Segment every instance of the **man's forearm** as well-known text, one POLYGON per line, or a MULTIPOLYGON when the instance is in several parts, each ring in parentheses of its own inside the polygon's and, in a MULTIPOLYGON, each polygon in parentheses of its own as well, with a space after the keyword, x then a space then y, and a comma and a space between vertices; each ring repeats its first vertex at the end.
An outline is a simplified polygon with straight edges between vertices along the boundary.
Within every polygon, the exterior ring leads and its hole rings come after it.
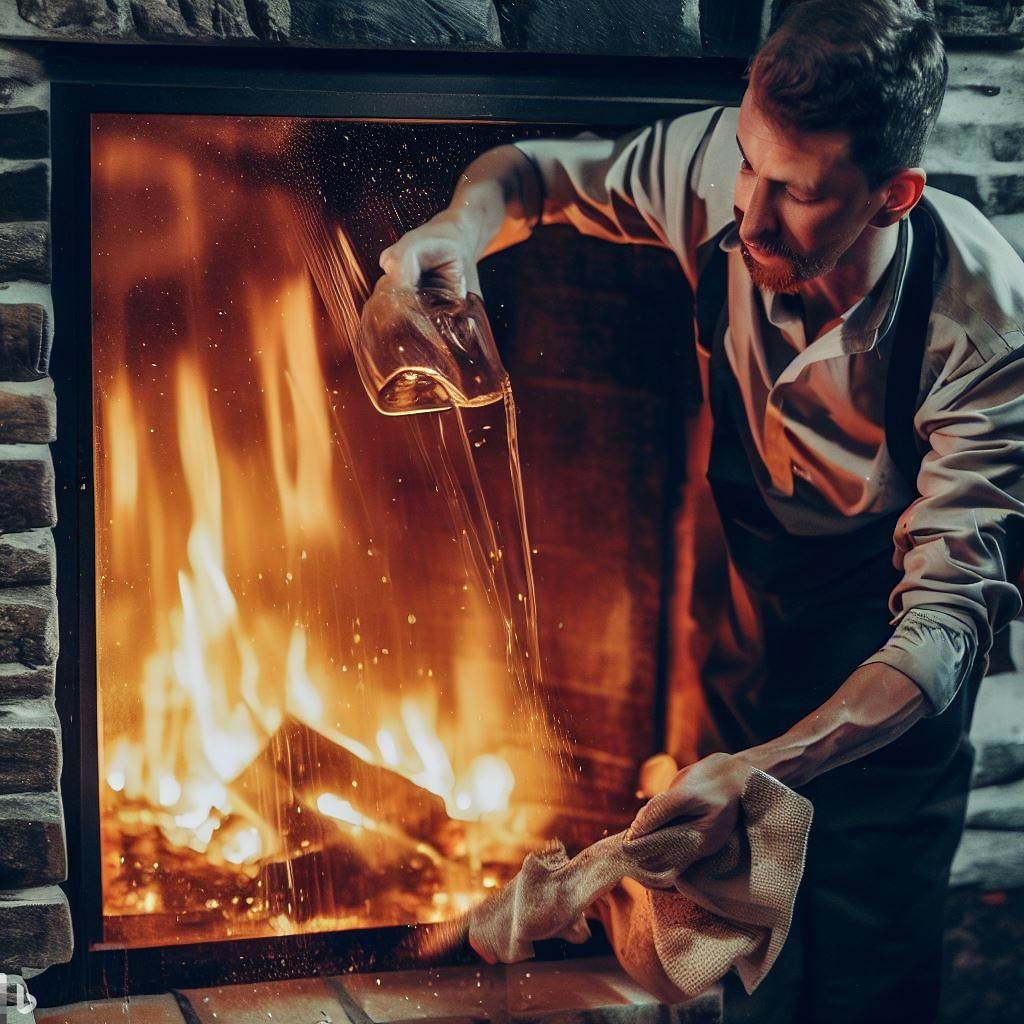
POLYGON ((884 664, 870 664, 858 668, 829 700, 778 738, 741 752, 736 756, 791 786, 800 787, 822 773, 863 756, 890 743, 928 713, 929 703, 922 690, 906 675, 884 664))
POLYGON ((484 153, 470 164, 463 173, 447 209, 438 215, 438 219, 450 219, 457 223, 472 250, 468 255, 475 260, 522 241, 529 237, 539 216, 542 197, 536 172, 527 157, 512 145, 505 145, 484 153))

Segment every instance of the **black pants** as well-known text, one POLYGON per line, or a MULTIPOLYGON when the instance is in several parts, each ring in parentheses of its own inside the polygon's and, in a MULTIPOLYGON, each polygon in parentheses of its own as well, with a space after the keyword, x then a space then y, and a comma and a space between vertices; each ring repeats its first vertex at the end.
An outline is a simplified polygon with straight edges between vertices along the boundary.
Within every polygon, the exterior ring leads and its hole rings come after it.
POLYGON ((925 1024, 938 1020, 942 959, 943 916, 950 864, 962 831, 973 753, 966 735, 973 703, 971 691, 964 690, 943 714, 920 722, 890 746, 819 777, 801 790, 815 806, 805 874, 790 935, 778 961, 754 994, 748 997, 734 973, 725 978, 725 1024, 753 1021, 763 1024, 925 1024))

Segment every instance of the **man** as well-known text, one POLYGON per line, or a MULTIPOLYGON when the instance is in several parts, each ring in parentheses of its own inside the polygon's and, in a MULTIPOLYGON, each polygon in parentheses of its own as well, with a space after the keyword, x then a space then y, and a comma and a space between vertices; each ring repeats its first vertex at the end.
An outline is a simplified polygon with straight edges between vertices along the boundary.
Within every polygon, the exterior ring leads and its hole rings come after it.
POLYGON ((806 871, 790 939, 773 971, 751 998, 726 979, 727 1020, 853 1022, 931 1022, 938 1008, 943 903, 950 862, 961 834, 972 756, 965 733, 993 634, 1017 614, 1024 509, 1024 265, 969 203, 928 188, 919 163, 945 88, 946 62, 935 27, 907 0, 810 0, 796 6, 756 56, 740 109, 703 111, 652 126, 621 140, 531 141, 487 152, 467 169, 448 209, 382 254, 381 268, 402 281, 478 291, 476 260, 527 238, 537 224, 566 223, 599 238, 671 248, 696 296, 698 340, 713 423, 705 467, 728 548, 730 586, 723 631, 703 659, 704 753, 641 811, 632 829, 640 834, 679 818, 723 838, 735 824, 742 783, 753 764, 806 794, 816 807, 806 871))

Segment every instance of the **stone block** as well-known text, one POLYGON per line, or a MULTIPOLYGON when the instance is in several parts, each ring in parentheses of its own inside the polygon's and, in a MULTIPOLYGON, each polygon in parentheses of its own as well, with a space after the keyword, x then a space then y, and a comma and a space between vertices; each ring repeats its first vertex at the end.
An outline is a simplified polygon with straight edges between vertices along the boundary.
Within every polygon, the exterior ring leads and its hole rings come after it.
POLYGON ((0 166, 0 221, 38 221, 47 219, 49 209, 49 193, 48 170, 46 164, 41 162, 19 163, 0 166))
POLYGON ((1024 834, 1018 831, 977 829, 966 829, 954 859, 951 872, 950 885, 956 887, 971 885, 990 891, 1024 887, 1024 834))
MULTIPOLYGON (((176 998, 171 994, 136 996, 124 999, 94 1000, 57 1008, 36 1010, 36 1024, 185 1024, 185 1020, 179 1008, 176 998)), ((309 1018, 304 1024, 320 1024, 313 1018, 309 1018)), ((274 1024, 269 1018, 264 1018, 264 1024, 274 1024)), ((223 1020, 218 1024, 231 1024, 230 1020, 223 1020)), ((286 1019, 276 1024, 291 1024, 286 1019)), ((188 1024, 196 1024, 193 1019, 188 1024)))
POLYGON ((940 121, 936 126, 929 141, 925 164, 930 163, 933 154, 953 153, 985 161, 1007 162, 1024 160, 1024 136, 1014 124, 1001 123, 993 124, 954 124, 940 121))
POLYGON ((86 39, 119 38, 124 37, 126 17, 129 5, 128 0, 17 0, 18 13, 27 25, 46 31, 52 31, 58 37, 78 37, 86 39))
POLYGON ((13 382, 0 382, 0 444, 21 443, 46 444, 56 440, 56 403, 52 379, 44 378, 37 381, 13 382))
POLYGON ((55 661, 58 649, 56 597, 53 588, 48 586, 0 587, 0 662, 18 662, 31 666, 47 665, 55 661))
POLYGON ((20 106, 45 106, 48 88, 42 62, 38 59, 20 50, 0 43, 0 108, 14 109, 20 106))
POLYGON ((249 0, 247 7, 251 26, 256 36, 265 41, 282 42, 287 40, 291 31, 291 7, 290 0, 249 0))
POLYGON ((49 226, 44 222, 28 222, 24 223, 0 224, 0 281, 12 281, 22 279, 33 281, 48 282, 50 277, 49 226))
POLYGON ((70 960, 73 947, 71 916, 67 899, 59 888, 54 886, 0 893, 0 934, 3 938, 0 948, 0 971, 8 972, 35 971, 70 960))
MULTIPOLYGON (((177 5, 169 5, 161 0, 129 0, 128 9, 130 15, 129 28, 146 40, 169 40, 187 38, 192 35, 189 24, 185 19, 183 12, 177 5)), ((194 21, 197 8, 203 6, 199 3, 191 6, 194 21)))
MULTIPOLYGON (((701 35, 700 0, 599 0, 583 5, 574 0, 550 0, 544 3, 533 3, 522 0, 498 0, 504 36, 508 44, 518 49, 543 53, 611 54, 647 56, 701 56, 704 52, 701 35)), ((738 15, 760 21, 760 9, 738 15)))
POLYGON ((967 812, 967 827, 981 829, 1016 829, 1024 833, 1024 779, 1013 782, 973 789, 969 797, 967 812))
POLYGON ((190 1012, 190 1024, 220 1024, 229 1020, 233 1024, 265 1024, 269 1021, 315 1024, 326 1022, 333 1024, 347 1024, 351 1020, 335 986, 325 979, 310 978, 306 979, 249 985, 233 985, 201 990, 187 990, 180 993, 187 999, 190 1012))
POLYGON ((0 706, 0 794, 57 793, 60 775, 62 756, 60 738, 60 725, 53 705, 43 699, 0 706))
POLYGON ((0 159, 33 159, 46 157, 49 152, 49 123, 47 110, 37 107, 24 106, 0 111, 0 159))
MULTIPOLYGON (((1 445, 0 450, 0 533, 17 532, 54 526, 56 522, 56 503, 53 464, 49 448, 44 445, 1 445)), ((0 661, 6 660, 0 655, 0 661)))
POLYGON ((399 5, 390 0, 370 0, 358 5, 340 4, 327 0, 291 0, 291 41, 317 45, 352 45, 372 47, 413 49, 426 48, 500 48, 502 43, 496 10, 491 0, 454 0, 441 4, 428 0, 409 0, 399 5))
POLYGON ((946 38, 968 39, 975 38, 1004 37, 1012 27, 1015 4, 1010 0, 937 0, 935 7, 935 17, 941 31, 946 38))
POLYGON ((52 586, 0 587, 0 662, 19 662, 28 666, 48 665, 55 661, 58 650, 56 597, 52 586))
POLYGON ((3 837, 0 847, 0 890, 26 888, 58 883, 66 879, 67 867, 66 847, 60 796, 55 793, 20 793, 0 796, 0 833, 3 837))
POLYGON ((18 663, 0 664, 0 703, 4 703, 41 698, 53 701, 55 693, 55 664, 38 667, 31 667, 18 663))
MULTIPOLYGON (((192 34, 211 39, 250 39, 254 37, 254 33, 249 23, 246 0, 193 0, 190 6, 189 28, 192 34)), ((161 4, 161 0, 132 0, 133 15, 138 26, 140 22, 138 12, 144 7, 153 7, 161 4)))
POLYGON ((55 547, 52 533, 46 529, 18 534, 0 535, 0 587, 20 586, 30 584, 53 584, 55 571, 55 547))
POLYGON ((1016 672, 987 677, 982 683, 974 713, 970 739, 975 747, 975 763, 972 784, 978 787, 1013 781, 1024 776, 1024 673, 1016 672))
POLYGON ((45 375, 49 357, 49 345, 45 311, 42 306, 32 303, 0 304, 0 380, 20 382, 34 381, 45 375))
POLYGON ((1007 128, 1019 123, 1020 104, 1024 95, 1024 75, 1021 71, 1021 53, 996 51, 989 48, 979 48, 972 50, 947 53, 949 64, 949 80, 939 119, 939 126, 950 124, 965 128, 981 125, 993 125, 1007 128))

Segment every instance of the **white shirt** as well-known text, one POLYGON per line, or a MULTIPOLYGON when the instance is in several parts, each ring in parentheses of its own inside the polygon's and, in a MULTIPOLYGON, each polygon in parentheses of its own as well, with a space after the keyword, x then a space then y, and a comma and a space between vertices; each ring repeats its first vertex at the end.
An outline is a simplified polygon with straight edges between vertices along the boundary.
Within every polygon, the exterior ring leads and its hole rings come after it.
MULTIPOLYGON (((988 653, 993 633, 1020 612, 1022 602, 1014 581, 1024 541, 1024 264, 988 221, 966 200, 929 188, 941 250, 915 424, 925 450, 914 496, 891 459, 884 441, 884 383, 888 344, 879 344, 899 305, 910 245, 902 247, 874 291, 842 316, 841 322, 809 345, 791 299, 755 289, 735 243, 729 244, 729 332, 725 343, 760 459, 752 468, 767 505, 791 534, 843 534, 880 515, 903 510, 894 535, 894 562, 904 575, 890 597, 895 634, 872 659, 899 669, 919 684, 938 713, 948 705, 980 653, 988 653)), ((543 222, 572 224, 583 233, 608 240, 656 245, 673 250, 692 288, 696 281, 696 250, 733 219, 733 185, 741 158, 735 139, 738 110, 705 110, 655 124, 622 139, 535 140, 516 144, 535 164, 544 189, 543 222)))

